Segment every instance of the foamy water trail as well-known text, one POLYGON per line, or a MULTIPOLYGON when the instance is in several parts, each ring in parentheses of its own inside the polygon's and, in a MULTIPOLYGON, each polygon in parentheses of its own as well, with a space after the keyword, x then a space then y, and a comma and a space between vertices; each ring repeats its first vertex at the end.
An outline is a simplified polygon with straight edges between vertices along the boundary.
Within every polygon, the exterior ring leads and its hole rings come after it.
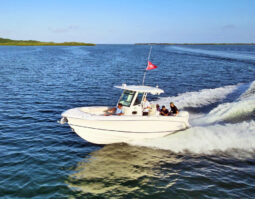
POLYGON ((211 50, 197 49, 185 47, 173 46, 172 46, 169 48, 179 51, 189 52, 193 53, 207 55, 223 58, 227 58, 231 59, 242 60, 255 61, 255 54, 244 54, 232 52, 217 51, 211 50))
POLYGON ((255 112, 255 96, 251 96, 247 98, 236 102, 231 103, 227 103, 221 104, 210 112, 209 114, 202 119, 201 119, 200 123, 202 121, 205 123, 211 123, 221 121, 227 121, 239 118, 243 116, 246 116, 255 112))
POLYGON ((251 83, 249 88, 245 91, 237 101, 229 103, 224 103, 219 105, 208 113, 205 117, 200 119, 199 123, 211 123, 221 121, 227 121, 247 116, 255 112, 255 81, 251 83))
POLYGON ((254 81, 250 83, 249 88, 245 91, 246 92, 242 94, 239 99, 244 99, 255 94, 255 81, 254 81))
POLYGON ((147 142, 141 141, 132 142, 131 144, 168 150, 178 153, 188 152, 200 154, 212 154, 216 153, 220 151, 228 151, 236 149, 239 150, 244 150, 252 153, 255 149, 255 124, 254 120, 249 122, 244 122, 236 124, 215 125, 207 126, 202 127, 202 126, 193 127, 184 131, 165 137, 155 139, 146 141, 147 142))
POLYGON ((169 107, 169 103, 172 101, 176 104, 178 108, 191 107, 202 107, 222 100, 226 98, 229 94, 234 92, 241 84, 237 84, 239 85, 234 85, 228 86, 212 89, 205 89, 195 92, 188 92, 180 94, 177 96, 167 97, 163 97, 156 101, 154 102, 161 105, 165 105, 169 107))
MULTIPOLYGON (((250 152, 249 155, 255 151, 255 122, 254 120, 239 122, 241 123, 221 123, 230 119, 248 115, 255 112, 255 81, 253 81, 244 93, 237 99, 239 100, 229 103, 225 103, 221 104, 212 110, 207 114, 194 115, 190 120, 192 127, 184 131, 181 131, 171 135, 164 137, 151 140, 130 142, 130 144, 169 150, 178 153, 183 153, 188 152, 201 154, 214 154, 220 152, 232 151, 234 155, 238 155, 235 150, 250 152)), ((182 107, 199 107, 213 103, 221 100, 240 86, 240 84, 235 86, 229 86, 213 89, 206 89, 196 92, 192 92, 181 94, 175 97, 162 98, 156 102, 163 104, 167 101, 169 104, 169 100, 174 101, 182 107)))

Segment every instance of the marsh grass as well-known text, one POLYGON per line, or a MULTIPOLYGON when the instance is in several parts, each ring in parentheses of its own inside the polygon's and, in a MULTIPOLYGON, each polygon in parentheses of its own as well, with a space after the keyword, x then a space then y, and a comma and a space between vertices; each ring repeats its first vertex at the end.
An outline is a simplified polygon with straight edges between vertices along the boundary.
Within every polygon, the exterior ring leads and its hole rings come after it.
POLYGON ((0 45, 11 46, 92 46, 96 45, 91 43, 75 42, 65 42, 61 43, 49 42, 43 42, 32 40, 14 40, 2 38, 0 38, 0 45))

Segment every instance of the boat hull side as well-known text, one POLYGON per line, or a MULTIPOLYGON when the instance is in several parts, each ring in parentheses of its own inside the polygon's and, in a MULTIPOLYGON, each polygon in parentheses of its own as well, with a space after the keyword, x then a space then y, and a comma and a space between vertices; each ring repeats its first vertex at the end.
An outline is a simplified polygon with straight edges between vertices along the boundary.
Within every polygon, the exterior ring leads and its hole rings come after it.
POLYGON ((186 129, 187 125, 183 122, 156 121, 151 122, 149 121, 132 121, 132 123, 129 121, 97 121, 85 120, 74 118, 68 118, 68 123, 73 130, 82 138, 92 143, 97 144, 108 144, 125 142, 125 143, 129 142, 133 140, 144 139, 150 139, 158 137, 162 137, 177 131, 186 129))

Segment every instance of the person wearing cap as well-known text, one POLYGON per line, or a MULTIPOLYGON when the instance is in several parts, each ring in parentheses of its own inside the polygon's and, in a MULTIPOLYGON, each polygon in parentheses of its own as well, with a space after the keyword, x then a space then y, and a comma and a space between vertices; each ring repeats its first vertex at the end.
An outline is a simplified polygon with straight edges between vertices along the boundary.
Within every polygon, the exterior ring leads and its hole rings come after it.
POLYGON ((170 116, 176 116, 179 112, 178 108, 175 106, 173 102, 170 102, 170 106, 171 110, 169 113, 170 116))

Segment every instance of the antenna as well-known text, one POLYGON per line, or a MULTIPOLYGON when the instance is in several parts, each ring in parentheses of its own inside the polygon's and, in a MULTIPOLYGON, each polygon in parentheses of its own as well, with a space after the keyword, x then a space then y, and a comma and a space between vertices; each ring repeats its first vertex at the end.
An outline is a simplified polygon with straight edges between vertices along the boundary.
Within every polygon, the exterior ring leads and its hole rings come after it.
POLYGON ((150 52, 149 50, 148 60, 146 61, 149 61, 151 53, 152 47, 151 45, 150 48, 150 52))
POLYGON ((144 85, 144 83, 146 75, 147 70, 146 70, 148 66, 148 64, 150 57, 152 49, 152 46, 150 46, 150 49, 147 61, 147 66, 144 73, 142 85, 144 85))

